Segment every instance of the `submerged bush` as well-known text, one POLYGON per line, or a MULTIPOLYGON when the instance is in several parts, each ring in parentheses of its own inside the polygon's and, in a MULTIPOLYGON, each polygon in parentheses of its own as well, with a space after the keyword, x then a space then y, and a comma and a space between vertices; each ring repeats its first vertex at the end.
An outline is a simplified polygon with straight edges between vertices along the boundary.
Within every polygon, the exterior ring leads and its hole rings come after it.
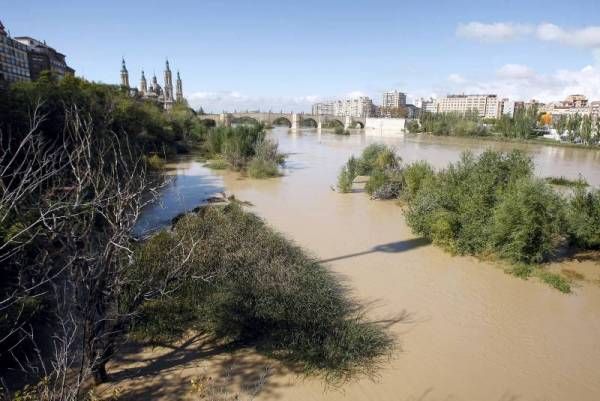
POLYGON ((249 175, 256 178, 266 178, 280 175, 278 166, 284 163, 285 156, 278 152, 278 144, 265 138, 264 127, 257 125, 242 125, 234 127, 219 127, 209 131, 204 147, 208 157, 225 160, 225 163, 212 164, 212 168, 220 168, 229 167, 236 171, 247 170, 249 175))
POLYGON ((352 191, 352 187, 354 179, 355 179, 355 175, 350 172, 348 166, 343 166, 338 176, 337 187, 338 192, 344 193, 348 193, 352 191))
POLYGON ((418 161, 403 168, 403 182, 402 197, 406 200, 410 200, 414 198, 425 181, 433 179, 434 173, 433 169, 426 161, 418 161))
MULTIPOLYGON (((189 245, 188 238, 193 239, 194 249, 185 250, 192 268, 190 279, 174 286, 174 296, 179 304, 192 307, 195 323, 221 337, 254 345, 258 350, 274 357, 299 364, 307 371, 320 371, 333 378, 342 378, 354 372, 367 370, 389 353, 393 346, 392 338, 382 327, 364 319, 361 307, 348 296, 346 288, 323 266, 305 254, 303 250, 266 226, 260 218, 244 211, 236 203, 225 206, 203 208, 199 214, 186 215, 178 221, 172 232, 163 234, 151 239, 143 246, 146 260, 154 254, 153 260, 173 263, 161 246, 155 246, 155 241, 161 241, 160 245, 182 242, 189 245), (211 277, 208 281, 191 279, 191 277, 211 277), (165 235, 172 239, 165 241, 165 235)), ((146 334, 157 335, 142 315, 140 324, 146 334)), ((157 316, 164 308, 153 305, 147 310, 157 316)), ((149 322, 161 321, 155 315, 149 322)), ((174 309, 178 305, 167 305, 174 309)))
POLYGON ((493 248, 498 254, 515 262, 534 263, 542 262, 547 256, 552 254, 560 240, 564 214, 563 206, 560 198, 544 181, 530 178, 519 181, 506 191, 494 213, 492 233, 491 232, 493 248))
POLYGON ((406 211, 407 222, 414 232, 424 236, 452 251, 461 254, 480 254, 490 250, 491 226, 494 210, 501 196, 511 184, 522 178, 531 176, 533 171, 532 162, 523 154, 516 151, 505 153, 488 150, 476 158, 473 154, 466 152, 461 156, 461 160, 436 174, 432 175, 426 166, 415 167, 409 175, 415 186, 418 182, 419 189, 412 193, 408 192, 408 207, 406 211), (428 179, 419 179, 420 174, 428 179))
POLYGON ((600 190, 593 190, 587 191, 582 185, 576 188, 573 196, 569 203, 567 210, 567 229, 569 237, 571 243, 579 247, 596 249, 600 248, 600 190))

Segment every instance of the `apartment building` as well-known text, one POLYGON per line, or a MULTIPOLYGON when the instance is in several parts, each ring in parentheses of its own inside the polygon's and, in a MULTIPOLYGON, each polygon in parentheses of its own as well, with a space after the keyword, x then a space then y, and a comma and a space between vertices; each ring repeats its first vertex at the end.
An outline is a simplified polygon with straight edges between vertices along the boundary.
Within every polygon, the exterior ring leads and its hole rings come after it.
POLYGON ((435 103, 437 112, 442 113, 452 112, 465 113, 470 111, 474 111, 478 112, 479 116, 485 118, 496 118, 500 116, 502 102, 498 99, 497 95, 492 94, 472 95, 467 95, 461 94, 459 95, 450 95, 436 99, 435 103))
POLYGON ((317 103, 312 106, 312 114, 317 115, 331 115, 340 116, 363 117, 369 117, 373 115, 375 107, 371 98, 364 96, 343 100, 338 100, 329 102, 317 103))
POLYGON ((6 85, 13 82, 27 81, 31 81, 30 73, 27 49, 27 46, 10 37, 0 21, 0 85, 6 85))
POLYGON ((387 91, 382 94, 382 102, 381 107, 386 108, 398 108, 406 106, 406 94, 395 90, 393 91, 387 91))

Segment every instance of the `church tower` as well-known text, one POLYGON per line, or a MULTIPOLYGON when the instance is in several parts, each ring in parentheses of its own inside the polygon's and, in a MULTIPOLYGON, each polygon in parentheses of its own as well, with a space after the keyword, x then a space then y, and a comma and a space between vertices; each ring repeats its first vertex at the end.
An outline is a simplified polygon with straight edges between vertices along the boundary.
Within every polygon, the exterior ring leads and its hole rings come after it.
POLYGON ((147 82, 144 74, 144 70, 142 70, 141 75, 140 88, 140 92, 143 97, 147 92, 147 82))
POLYGON ((182 83, 179 72, 178 70, 177 74, 176 85, 176 100, 177 102, 181 102, 184 100, 183 95, 182 87, 182 83))
POLYGON ((172 107, 173 99, 173 91, 172 76, 171 71, 169 65, 168 58, 166 61, 166 68, 164 74, 164 103, 165 109, 169 109, 172 107))
POLYGON ((129 88, 129 80, 128 73, 125 62, 124 58, 122 59, 121 78, 121 86, 126 87, 124 88, 129 88))

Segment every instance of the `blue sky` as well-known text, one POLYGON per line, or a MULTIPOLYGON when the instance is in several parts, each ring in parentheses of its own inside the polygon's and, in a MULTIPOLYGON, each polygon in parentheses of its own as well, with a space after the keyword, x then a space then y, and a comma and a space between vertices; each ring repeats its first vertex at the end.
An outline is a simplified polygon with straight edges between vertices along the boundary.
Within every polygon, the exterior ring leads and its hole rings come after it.
POLYGON ((386 0, 224 1, 126 1, 2 0, 0 18, 13 36, 26 35, 42 39, 67 55, 68 62, 86 79, 111 83, 118 83, 121 56, 126 58, 132 84, 137 85, 142 67, 149 76, 155 71, 161 83, 165 57, 182 73, 185 95, 195 107, 202 106, 208 110, 259 108, 307 110, 314 100, 367 94, 378 102, 382 90, 398 89, 408 93, 409 99, 453 92, 492 92, 512 98, 536 98, 546 101, 560 98, 574 91, 600 100, 600 0, 547 1, 529 0, 413 1, 386 0))

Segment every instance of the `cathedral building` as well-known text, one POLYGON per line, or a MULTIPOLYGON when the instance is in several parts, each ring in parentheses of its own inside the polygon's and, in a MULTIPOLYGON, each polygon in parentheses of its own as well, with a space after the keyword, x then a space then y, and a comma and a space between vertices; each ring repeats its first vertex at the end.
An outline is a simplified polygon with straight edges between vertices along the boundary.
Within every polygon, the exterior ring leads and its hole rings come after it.
POLYGON ((129 75, 123 58, 121 72, 121 86, 129 89, 134 96, 138 96, 144 99, 151 100, 163 105, 166 110, 171 109, 174 103, 180 102, 184 102, 182 83, 179 72, 177 74, 175 89, 175 95, 172 79, 172 73, 167 59, 166 66, 164 73, 164 85, 162 88, 159 84, 156 75, 154 74, 149 86, 145 76, 144 70, 142 69, 139 89, 131 88, 129 84, 129 75))

